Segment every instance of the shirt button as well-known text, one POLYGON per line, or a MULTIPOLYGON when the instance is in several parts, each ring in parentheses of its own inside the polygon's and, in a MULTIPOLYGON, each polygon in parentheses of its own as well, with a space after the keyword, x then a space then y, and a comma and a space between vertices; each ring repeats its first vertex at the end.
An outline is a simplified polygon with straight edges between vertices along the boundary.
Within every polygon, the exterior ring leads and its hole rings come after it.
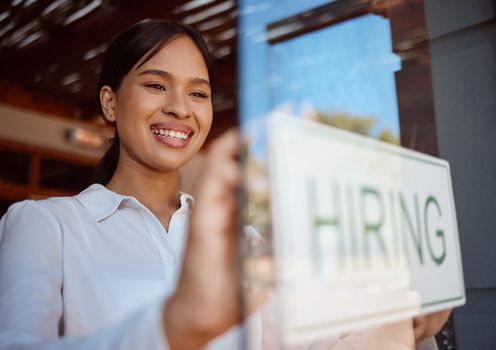
POLYGON ((174 257, 169 257, 167 260, 168 264, 172 265, 176 263, 176 258, 174 257))

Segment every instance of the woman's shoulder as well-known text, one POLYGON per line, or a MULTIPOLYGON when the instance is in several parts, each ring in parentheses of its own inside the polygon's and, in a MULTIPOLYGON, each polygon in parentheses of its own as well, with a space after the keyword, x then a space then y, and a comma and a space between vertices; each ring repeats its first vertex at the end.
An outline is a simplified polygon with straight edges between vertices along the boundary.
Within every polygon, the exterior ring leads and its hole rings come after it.
POLYGON ((54 216, 45 204, 41 203, 47 200, 33 200, 30 199, 12 204, 0 221, 0 240, 2 248, 7 245, 15 244, 15 242, 31 242, 35 241, 41 244, 43 240, 58 236, 57 231, 57 221, 54 216))
POLYGON ((74 196, 52 197, 41 199, 28 199, 14 203, 9 207, 7 211, 1 219, 0 230, 4 230, 8 226, 30 226, 42 228, 48 225, 55 227, 60 226, 62 221, 73 220, 81 211, 81 205, 76 198, 89 189, 87 189, 74 196))
POLYGON ((68 196, 64 197, 51 197, 43 199, 28 199, 14 203, 8 209, 5 215, 11 217, 18 218, 27 216, 31 219, 38 216, 50 216, 55 214, 59 211, 65 211, 75 203, 75 196, 68 196))

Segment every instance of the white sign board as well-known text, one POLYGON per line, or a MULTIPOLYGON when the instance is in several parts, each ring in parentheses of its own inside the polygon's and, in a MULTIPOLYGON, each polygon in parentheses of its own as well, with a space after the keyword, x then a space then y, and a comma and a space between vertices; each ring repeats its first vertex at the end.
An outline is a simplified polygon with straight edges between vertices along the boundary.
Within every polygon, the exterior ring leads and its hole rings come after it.
POLYGON ((269 146, 273 232, 283 335, 285 342, 296 342, 356 327, 397 320, 464 304, 465 298, 456 217, 449 166, 446 161, 345 131, 274 112, 269 119, 269 146))

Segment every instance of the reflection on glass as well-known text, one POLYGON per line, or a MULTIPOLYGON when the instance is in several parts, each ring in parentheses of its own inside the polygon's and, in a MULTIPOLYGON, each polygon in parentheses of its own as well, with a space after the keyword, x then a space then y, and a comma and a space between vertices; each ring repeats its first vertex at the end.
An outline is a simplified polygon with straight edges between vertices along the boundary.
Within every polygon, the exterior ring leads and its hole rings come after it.
MULTIPOLYGON (((270 189, 269 172, 267 116, 275 111, 322 123, 398 145, 404 130, 400 130, 401 116, 407 103, 401 100, 399 84, 406 88, 408 80, 402 70, 402 57, 412 57, 412 51, 405 55, 399 54, 394 39, 395 26, 384 11, 379 15, 373 11, 368 11, 367 1, 300 1, 284 2, 273 0, 240 0, 240 116, 244 147, 246 203, 243 214, 248 238, 242 242, 243 258, 243 283, 248 291, 245 295, 248 310, 259 303, 261 295, 267 298, 263 308, 262 343, 264 349, 307 349, 311 346, 333 349, 413 349, 411 324, 409 320, 387 327, 371 328, 369 332, 340 333, 324 340, 307 339, 307 343, 299 346, 282 347, 281 322, 278 304, 283 293, 276 294, 277 284, 285 280, 280 276, 282 265, 275 266, 270 189), (304 12, 311 18, 343 18, 317 28, 303 29, 307 24, 305 16, 299 17, 302 23, 285 23, 278 33, 287 33, 292 27, 299 33, 277 39, 277 22, 304 12), (331 12, 314 15, 312 8, 332 3, 336 4, 331 12)), ((330 281, 331 272, 320 269, 317 278, 310 269, 306 275, 308 281, 331 285, 339 280, 330 281)), ((329 295, 307 294, 308 290, 286 297, 298 299, 319 298, 325 299, 329 295)), ((296 261, 285 266, 287 273, 295 272, 300 262, 296 261)), ((403 287, 408 284, 399 265, 398 280, 403 287)), ((258 339, 254 336, 248 339, 249 347, 257 350, 258 339)), ((377 275, 369 274, 359 281, 375 282, 377 275)), ((408 32, 401 26, 401 40, 408 42, 408 32)), ((294 319, 304 317, 293 314, 294 319)), ((321 312, 325 319, 325 309, 321 312)))
POLYGON ((389 20, 378 16, 370 14, 294 38, 272 46, 270 52, 270 92, 272 108, 289 108, 295 114, 363 134, 398 143, 399 133, 399 124, 394 72, 400 69, 400 60, 392 51, 392 47, 389 20))

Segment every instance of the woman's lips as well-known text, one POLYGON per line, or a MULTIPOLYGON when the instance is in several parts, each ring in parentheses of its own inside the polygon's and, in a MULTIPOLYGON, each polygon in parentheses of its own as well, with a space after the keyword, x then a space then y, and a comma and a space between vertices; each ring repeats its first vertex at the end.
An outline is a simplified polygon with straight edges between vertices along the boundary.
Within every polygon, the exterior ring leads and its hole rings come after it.
POLYGON ((186 147, 189 143, 194 132, 193 129, 188 126, 169 123, 158 123, 150 125, 150 128, 156 139, 160 142, 172 148, 182 148, 186 147))
POLYGON ((181 124, 177 124, 165 122, 160 122, 162 123, 156 123, 151 125, 150 128, 153 129, 158 129, 171 130, 184 132, 190 134, 191 134, 195 131, 192 128, 186 125, 181 124))

